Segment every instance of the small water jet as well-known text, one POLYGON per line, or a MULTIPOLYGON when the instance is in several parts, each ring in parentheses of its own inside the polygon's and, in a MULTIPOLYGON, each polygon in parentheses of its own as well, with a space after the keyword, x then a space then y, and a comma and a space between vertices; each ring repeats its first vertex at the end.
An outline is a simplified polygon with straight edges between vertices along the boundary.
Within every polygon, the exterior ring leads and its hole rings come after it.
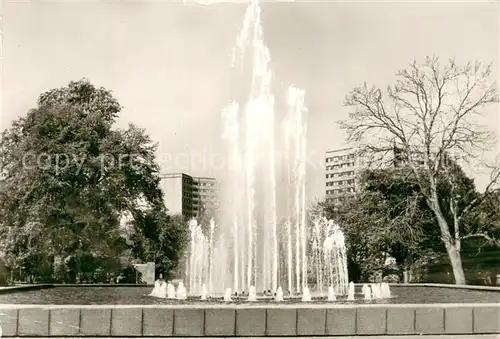
POLYGON ((248 295, 247 301, 257 301, 256 292, 256 290, 255 286, 250 286, 249 290, 248 295))
POLYGON ((205 283, 204 285, 203 283, 202 287, 201 300, 207 300, 208 298, 208 291, 205 283))
POLYGON ((348 288, 348 293, 347 300, 350 301, 354 301, 355 299, 355 286, 353 282, 350 282, 348 288))
POLYGON ((333 286, 329 286, 328 289, 328 301, 336 301, 336 297, 335 292, 333 286))
POLYGON ((375 299, 380 299, 380 285, 376 283, 373 283, 369 286, 371 286, 371 290, 372 298, 375 299))
POLYGON ((170 299, 176 299, 176 293, 174 285, 172 283, 168 283, 167 286, 167 298, 170 299))
POLYGON ((231 295, 231 289, 229 288, 227 288, 224 294, 224 301, 229 302, 233 301, 232 300, 231 295))
POLYGON ((362 291, 365 300, 370 300, 372 299, 372 295, 370 286, 366 284, 365 283, 362 287, 362 291))
POLYGON ((387 282, 383 282, 381 286, 381 298, 386 299, 391 298, 391 292, 389 284, 387 282))
POLYGON ((180 300, 186 300, 187 298, 187 292, 185 287, 182 281, 178 284, 176 292, 176 298, 180 300))
POLYGON ((303 293, 302 300, 303 302, 307 302, 311 301, 311 296, 310 292, 309 287, 305 286, 303 289, 303 293))
POLYGON ((160 293, 160 289, 161 283, 159 280, 156 280, 154 283, 154 287, 151 293, 150 292, 150 296, 157 297, 159 297, 160 293))
POLYGON ((165 282, 163 280, 160 284, 159 291, 157 297, 162 298, 166 298, 167 296, 167 287, 165 282))
POLYGON ((275 296, 275 301, 280 302, 284 300, 283 297, 283 291, 281 286, 279 286, 275 296))

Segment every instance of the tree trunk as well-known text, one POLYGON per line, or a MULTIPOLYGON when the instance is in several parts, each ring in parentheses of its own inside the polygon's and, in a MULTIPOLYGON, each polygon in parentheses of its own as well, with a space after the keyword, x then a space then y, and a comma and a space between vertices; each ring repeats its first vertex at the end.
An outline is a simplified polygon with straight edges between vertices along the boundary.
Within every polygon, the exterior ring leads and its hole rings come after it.
POLYGON ((448 223, 444 217, 439 204, 439 200, 437 194, 437 190, 434 183, 431 182, 431 195, 432 199, 430 199, 429 204, 436 217, 441 233, 441 239, 445 246, 453 271, 455 283, 457 285, 464 285, 466 284, 464 271, 460 254, 460 240, 455 244, 455 239, 451 236, 449 227, 448 223))
POLYGON ((461 258, 460 253, 457 249, 452 243, 447 249, 448 254, 452 267, 455 280, 455 284, 460 285, 464 285, 466 284, 464 272, 461 258))

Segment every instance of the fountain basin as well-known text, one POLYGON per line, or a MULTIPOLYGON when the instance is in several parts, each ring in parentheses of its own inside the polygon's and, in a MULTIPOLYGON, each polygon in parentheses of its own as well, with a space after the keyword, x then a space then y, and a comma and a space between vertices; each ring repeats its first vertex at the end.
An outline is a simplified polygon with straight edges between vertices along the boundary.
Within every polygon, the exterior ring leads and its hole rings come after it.
MULTIPOLYGON (((28 289, 24 286, 15 286, 0 290, 0 304, 25 304, 90 305, 95 304, 122 305, 150 305, 157 304, 161 305, 198 304, 202 305, 213 304, 224 304, 223 295, 214 295, 206 301, 200 300, 200 296, 196 297, 187 296, 187 300, 173 300, 150 297, 152 286, 144 285, 61 285, 53 284, 51 285, 30 285, 28 289)), ((393 297, 389 299, 385 299, 365 301, 362 294, 362 284, 355 284, 355 301, 347 301, 345 296, 337 296, 336 304, 429 304, 452 303, 483 303, 500 302, 500 287, 476 286, 463 286, 439 284, 389 284, 393 297)), ((327 303, 327 287, 320 298, 317 293, 312 292, 312 300, 306 304, 322 304, 327 303)), ((290 298, 285 291, 283 304, 303 304, 301 295, 297 295, 290 298)), ((257 293, 257 301, 252 303, 264 304, 275 303, 274 296, 264 296, 257 293)), ((236 297, 232 296, 231 304, 247 304, 248 295, 236 297)))
POLYGON ((37 336, 82 337, 98 337, 150 336, 163 337, 220 336, 231 337, 260 336, 384 335, 431 334, 483 334, 500 333, 500 288, 470 286, 462 287, 451 285, 391 285, 394 299, 363 301, 360 285, 356 285, 354 303, 341 296, 335 301, 327 301, 325 296, 321 298, 315 297, 309 302, 302 302, 300 296, 280 302, 274 301, 274 297, 258 297, 257 302, 247 302, 245 296, 241 299, 232 298, 233 302, 224 302, 222 296, 204 302, 195 297, 184 300, 173 300, 149 297, 150 287, 82 286, 65 287, 59 286, 37 290, 11 292, 0 295, 0 322, 3 337, 33 337, 37 336))
POLYGON ((0 305, 0 319, 4 337, 62 336, 66 337, 97 336, 117 337, 130 336, 140 337, 147 336, 163 337, 216 336, 235 337, 242 336, 307 336, 338 335, 369 335, 448 334, 483 334, 500 333, 500 325, 498 321, 500 313, 500 304, 395 304, 345 305, 322 303, 324 304, 268 305, 261 304, 245 305, 153 305, 0 305))

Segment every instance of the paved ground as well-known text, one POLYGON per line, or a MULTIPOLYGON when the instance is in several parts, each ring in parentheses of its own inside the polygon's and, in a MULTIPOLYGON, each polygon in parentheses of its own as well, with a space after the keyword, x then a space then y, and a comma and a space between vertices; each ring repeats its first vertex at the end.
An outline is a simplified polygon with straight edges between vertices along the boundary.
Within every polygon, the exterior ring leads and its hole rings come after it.
MULTIPOLYGON (((304 337, 300 337, 306 339, 418 339, 416 338, 423 339, 500 339, 500 334, 491 334, 487 335, 421 335, 399 336, 338 336, 304 337)), ((270 338, 279 339, 297 339, 298 337, 253 337, 249 338, 243 337, 229 337, 226 339, 232 339, 236 338, 243 339, 257 339, 261 338, 272 339, 270 338)), ((20 338, 18 339, 46 339, 42 337, 32 338, 24 337, 20 338)), ((106 337, 94 338, 90 337, 85 337, 85 339, 102 339, 106 337)), ((170 337, 173 339, 194 339, 190 338, 170 337)), ((129 338, 112 337, 108 337, 114 339, 131 339, 129 338)), ((161 338, 149 337, 147 339, 159 339, 161 338)), ((73 336, 71 339, 75 339, 73 336)))

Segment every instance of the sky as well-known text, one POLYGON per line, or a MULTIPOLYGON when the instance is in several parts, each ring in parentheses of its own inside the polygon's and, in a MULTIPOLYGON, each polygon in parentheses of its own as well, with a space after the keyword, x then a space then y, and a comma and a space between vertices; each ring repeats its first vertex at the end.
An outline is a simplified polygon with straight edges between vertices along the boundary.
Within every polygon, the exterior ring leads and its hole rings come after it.
MULTIPOLYGON (((144 128, 154 141, 159 143, 158 158, 164 172, 184 172, 195 175, 218 176, 217 160, 224 153, 220 139, 221 127, 221 111, 230 100, 232 87, 231 52, 241 26, 246 5, 227 3, 204 6, 173 1, 139 2, 122 1, 12 2, 4 0, 3 19, 2 129, 35 106, 38 95, 47 90, 67 85, 71 81, 86 77, 95 85, 110 89, 124 108, 117 124, 123 128, 130 122, 144 128), (187 156, 197 154, 197 159, 190 160, 187 156)), ((309 200, 324 198, 324 151, 344 146, 344 137, 335 122, 347 117, 348 111, 343 105, 343 99, 350 89, 365 82, 383 87, 394 82, 396 72, 414 60, 421 60, 428 55, 435 55, 444 60, 455 58, 460 62, 471 60, 492 61, 495 80, 499 75, 499 2, 361 2, 305 1, 290 3, 272 3, 268 1, 262 4, 264 38, 270 50, 276 101, 283 101, 286 88, 293 83, 306 91, 305 103, 308 107, 308 152, 307 193, 309 200)), ((498 132, 500 124, 498 109, 491 117, 491 127, 498 132)), ((486 174, 474 173, 478 186, 485 186, 486 174)))

